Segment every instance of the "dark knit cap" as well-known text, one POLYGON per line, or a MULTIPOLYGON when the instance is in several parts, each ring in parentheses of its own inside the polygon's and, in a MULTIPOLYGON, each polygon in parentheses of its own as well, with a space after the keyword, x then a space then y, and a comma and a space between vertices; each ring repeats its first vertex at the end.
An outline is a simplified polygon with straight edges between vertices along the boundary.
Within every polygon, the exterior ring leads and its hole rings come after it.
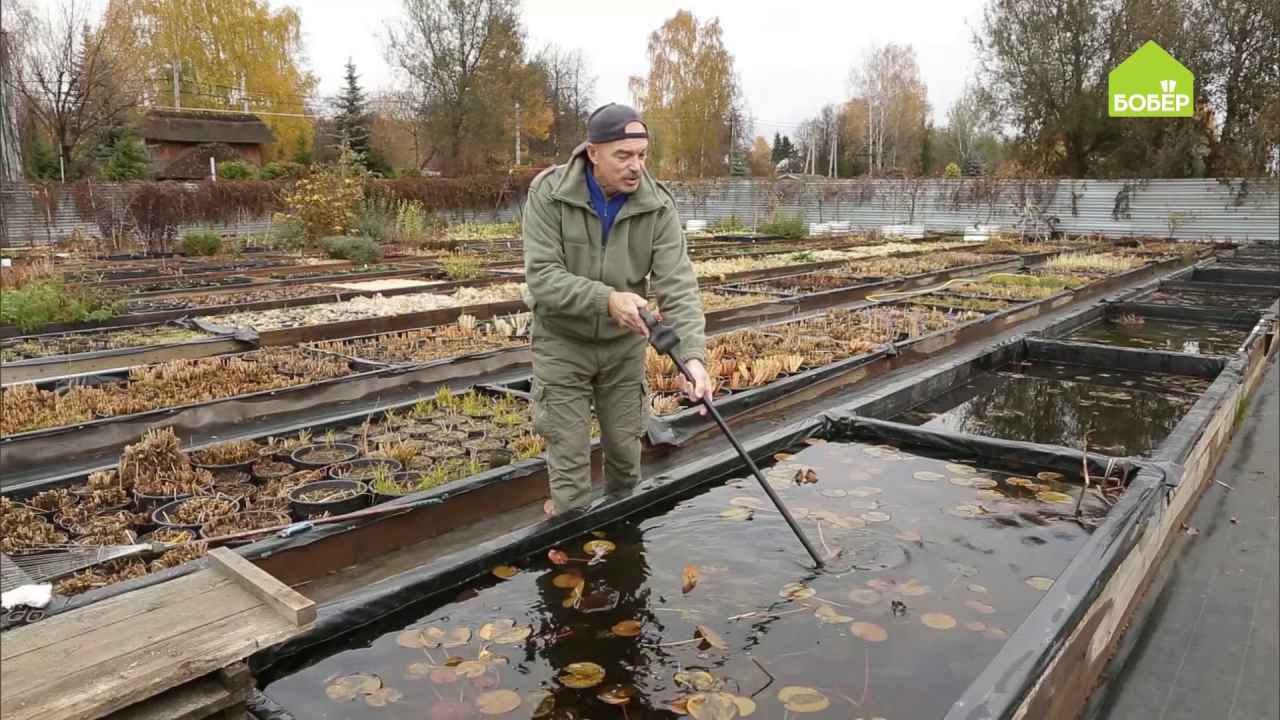
POLYGON ((634 109, 628 106, 615 103, 609 103, 595 110, 590 116, 588 122, 588 141, 596 144, 631 138, 647 138, 647 126, 634 109), (638 122, 645 126, 646 130, 642 132, 626 132, 626 126, 633 122, 638 122))

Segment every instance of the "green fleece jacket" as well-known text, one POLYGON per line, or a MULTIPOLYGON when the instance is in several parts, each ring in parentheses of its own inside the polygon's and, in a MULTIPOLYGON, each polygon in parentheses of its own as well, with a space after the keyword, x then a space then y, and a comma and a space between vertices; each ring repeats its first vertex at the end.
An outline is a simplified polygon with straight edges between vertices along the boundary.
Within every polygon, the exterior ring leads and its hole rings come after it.
POLYGON ((665 187, 645 173, 637 190, 629 196, 612 225, 607 246, 602 243, 601 222, 591 203, 585 173, 589 171, 584 145, 577 149, 568 163, 545 170, 532 181, 522 219, 525 272, 528 291, 526 301, 540 324, 553 331, 585 341, 605 341, 623 337, 631 332, 617 325, 607 312, 610 291, 628 291, 647 297, 651 288, 664 317, 674 322, 681 343, 673 353, 683 361, 705 358, 705 322, 698 285, 673 197, 665 187))

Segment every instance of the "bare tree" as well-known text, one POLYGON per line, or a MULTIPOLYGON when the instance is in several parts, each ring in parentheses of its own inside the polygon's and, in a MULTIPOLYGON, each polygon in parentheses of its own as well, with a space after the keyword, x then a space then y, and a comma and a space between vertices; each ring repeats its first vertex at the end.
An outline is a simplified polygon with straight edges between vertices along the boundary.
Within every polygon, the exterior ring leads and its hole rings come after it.
POLYGON ((110 41, 110 28, 114 18, 110 5, 105 16, 96 25, 91 19, 87 0, 64 0, 45 17, 30 14, 24 46, 16 56, 14 85, 19 96, 54 142, 64 163, 72 163, 77 159, 84 144, 110 128, 123 122, 128 112, 138 104, 137 74, 129 72, 110 41))
POLYGON ((1211 74, 1205 88, 1216 107, 1220 109, 1221 129, 1218 147, 1211 156, 1209 173, 1218 175, 1259 173, 1263 171, 1270 156, 1280 150, 1280 139, 1276 136, 1280 128, 1280 103, 1277 99, 1277 88, 1280 84, 1280 5, 1274 0, 1202 0, 1201 29, 1210 39, 1209 63, 1211 74))
POLYGON ((980 163, 978 147, 980 142, 994 134, 996 125, 991 99, 977 83, 970 81, 965 84, 960 96, 948 110, 945 134, 950 149, 954 154, 961 168, 972 168, 980 163))
POLYGON ((549 45, 539 53, 534 62, 542 71, 552 123, 548 139, 548 151, 554 158, 560 158, 585 137, 586 122, 594 101, 596 77, 590 74, 581 50, 577 49, 569 50, 553 45, 549 45))
POLYGON ((896 167, 918 157, 928 110, 927 89, 921 77, 913 46, 890 44, 869 49, 860 65, 851 70, 850 81, 854 96, 867 108, 855 116, 865 118, 865 127, 859 129, 865 134, 869 168, 874 172, 896 167))

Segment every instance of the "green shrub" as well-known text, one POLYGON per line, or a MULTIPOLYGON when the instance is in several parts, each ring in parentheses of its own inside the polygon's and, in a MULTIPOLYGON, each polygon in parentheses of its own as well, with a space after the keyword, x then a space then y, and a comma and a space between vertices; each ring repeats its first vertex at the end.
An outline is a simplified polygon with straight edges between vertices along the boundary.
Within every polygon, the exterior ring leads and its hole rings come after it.
POLYGON ((96 321, 109 319, 118 312, 118 303, 108 294, 98 289, 75 285, 68 285, 60 278, 47 278, 31 281, 21 288, 0 290, 0 323, 17 326, 23 332, 32 332, 47 325, 96 321))
POLYGON ((148 156, 141 140, 135 132, 128 130, 121 133, 112 144, 103 149, 99 170, 99 176, 106 181, 119 182, 138 181, 146 178, 149 166, 148 156))
POLYGON ((380 242, 387 240, 394 230, 396 222, 396 209, 394 201, 379 195, 366 198, 362 203, 357 220, 356 228, 360 235, 374 239, 380 242))
POLYGON ((211 256, 218 255, 223 249, 223 240, 217 233, 206 231, 193 231, 184 234, 179 247, 179 253, 185 256, 211 256))
POLYGON ((217 163, 216 168, 218 178, 225 180, 247 180, 256 179, 257 175, 257 169, 252 165, 246 162, 237 160, 231 160, 217 163))
POLYGON ((777 235, 787 239, 802 239, 808 236, 808 224, 804 221, 803 217, 798 215, 794 216, 775 215, 766 223, 760 226, 759 231, 766 235, 777 235))
POLYGON ((484 274, 479 257, 459 252, 441 256, 439 262, 448 277, 452 280, 466 280, 477 279, 484 274))
POLYGON ((307 238, 305 226, 302 221, 292 216, 276 212, 272 217, 272 222, 267 246, 273 249, 291 251, 299 251, 306 247, 307 238))
POLYGON ((731 214, 728 218, 721 218, 708 225, 708 231, 712 233, 723 234, 746 232, 750 229, 738 219, 735 214, 731 214))
POLYGON ((960 166, 954 162, 949 162, 944 170, 944 177, 949 178, 960 178, 962 174, 960 166))
POLYGON ((321 246, 329 257, 333 259, 344 259, 359 264, 367 264, 378 261, 382 256, 382 250, 378 243, 366 237, 336 236, 326 238, 321 241, 321 246))
POLYGON ((292 178, 299 177, 306 173, 306 167, 300 163, 289 161, 273 161, 265 164, 258 173, 258 178, 262 180, 273 180, 283 178, 292 178))

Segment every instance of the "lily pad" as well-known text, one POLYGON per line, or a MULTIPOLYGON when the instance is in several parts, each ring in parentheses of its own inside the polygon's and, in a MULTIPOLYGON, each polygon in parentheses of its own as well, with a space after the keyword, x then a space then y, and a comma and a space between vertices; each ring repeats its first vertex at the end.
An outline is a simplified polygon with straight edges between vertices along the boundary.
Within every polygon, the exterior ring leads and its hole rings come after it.
POLYGON ((513 619, 501 618, 493 621, 482 626, 477 633, 479 638, 486 641, 492 641, 496 636, 510 631, 517 626, 513 619))
POLYGON ((1025 487, 1033 482, 1030 479, 1021 477, 1009 477, 1005 479, 1005 483, 1008 485, 1020 487, 1025 487))
POLYGON ((984 632, 985 635, 994 639, 1008 639, 1008 632, 999 627, 993 626, 988 626, 984 632))
POLYGON ((980 490, 991 490, 998 487, 998 482, 990 478, 982 477, 972 478, 971 487, 980 490))
POLYGON ((977 568, 958 562, 947 563, 947 568, 954 574, 964 577, 972 577, 980 573, 977 568))
POLYGON ((552 564, 559 566, 567 564, 569 561, 569 556, 564 551, 556 549, 552 549, 548 551, 548 558, 552 564))
POLYGON ((431 672, 429 676, 432 682, 439 684, 451 684, 463 678, 455 669, 447 667, 445 668, 436 668, 431 672))
POLYGON ((870 511, 862 513, 861 518, 868 523, 881 523, 890 521, 892 518, 891 514, 879 511, 870 511))
POLYGON ((944 479, 945 476, 943 474, 931 471, 918 471, 913 474, 913 478, 917 480, 929 482, 935 482, 944 479))
POLYGON ((983 489, 978 491, 975 495, 976 498, 984 500, 999 501, 1005 500, 1007 496, 998 490, 994 489, 983 489))
POLYGON ((491 572, 495 576, 501 579, 509 579, 516 576, 520 572, 518 568, 508 565, 500 565, 493 568, 491 572))
POLYGON ((558 677, 559 682, 567 687, 575 689, 584 689, 593 687, 601 683, 605 676, 604 668, 593 662, 575 662, 566 666, 564 673, 558 677))
POLYGON ((1075 500, 1070 494, 1048 490, 1043 490, 1036 494, 1037 500, 1047 503, 1056 504, 1072 504, 1075 500))
POLYGON ((578 572, 564 572, 553 577, 552 582, 553 586, 562 589, 570 589, 576 586, 583 578, 578 572))
POLYGON ((928 627, 937 630, 945 630, 954 628, 957 624, 955 618, 950 615, 943 613, 925 613, 921 615, 921 622, 928 627))
POLYGON ((821 490, 820 494, 825 497, 832 498, 842 498, 848 496, 848 491, 840 488, 829 488, 821 490))
POLYGON ((975 468, 969 465, 958 463, 947 463, 945 467, 948 471, 960 475, 970 475, 977 472, 975 468))
POLYGON ((1049 471, 1044 471, 1037 473, 1036 477, 1043 482, 1050 483, 1062 481, 1064 477, 1061 473, 1049 471))
POLYGON ((735 507, 757 510, 765 509, 768 505, 764 500, 750 496, 739 496, 731 499, 729 504, 735 507))
POLYGON ((478 695, 475 700, 476 709, 483 715, 499 715, 511 712, 522 704, 522 698, 518 693, 505 689, 498 689, 489 691, 478 695))
POLYGON ((613 685, 602 689, 596 694, 597 699, 609 705, 619 706, 629 704, 636 694, 635 688, 624 685, 613 685))
POLYGON ((779 596, 789 600, 801 600, 810 598, 816 595, 816 591, 799 582, 792 582, 783 586, 779 592, 779 596))
POLYGON ((985 586, 978 584, 970 584, 966 586, 968 591, 978 594, 986 594, 988 590, 985 586))
POLYGON ((380 690, 383 686, 383 682, 379 676, 365 673, 357 673, 335 678, 326 684, 325 690, 326 694, 331 700, 340 701, 350 701, 361 695, 366 695, 380 690))
POLYGON ((454 669, 460 676, 468 678, 475 678, 485 674, 489 668, 486 663, 475 660, 473 661, 465 661, 457 665, 454 669))
POLYGON ((611 541, 600 539, 586 542, 583 547, 583 551, 587 554, 593 556, 601 556, 609 554, 616 550, 616 545, 611 541))
POLYGON ((393 688, 384 687, 363 696, 366 704, 372 707, 384 707, 389 704, 397 702, 403 698, 403 692, 393 688))
POLYGON ((738 708, 733 695, 728 693, 716 692, 714 693, 701 693, 688 698, 685 705, 688 714, 695 720, 732 720, 739 715, 738 708))
POLYGON ((983 632, 988 629, 985 623, 978 621, 970 621, 964 623, 963 627, 968 630, 975 632, 983 632))
POLYGON ((718 650, 727 651, 730 647, 720 634, 713 629, 704 624, 695 625, 697 633, 707 645, 718 650))
POLYGON ((951 507, 946 510, 947 513, 954 516, 964 518, 974 518, 982 514, 982 510, 979 506, 970 504, 963 504, 951 507))
POLYGON ((690 670, 688 671, 679 671, 674 674, 673 679, 678 686, 689 688, 697 692, 705 692, 713 690, 719 687, 719 683, 712 674, 703 670, 690 670))
POLYGON ((738 696, 734 695, 733 699, 738 708, 738 713, 739 717, 749 717, 756 711, 757 707, 756 703, 750 697, 738 696))
POLYGON ((923 584, 919 581, 913 578, 904 583, 900 583, 896 587, 897 592, 906 597, 920 597, 931 593, 931 587, 923 584))
POLYGON ((873 623, 865 622, 855 622, 850 625, 850 630, 853 635, 865 641, 877 643, 887 640, 888 635, 886 630, 881 626, 873 623))
POLYGON ((849 506, 853 509, 858 510, 877 510, 880 506, 878 501, 873 499, 854 499, 849 502, 849 506))
POLYGON ((863 498, 872 497, 879 495, 883 492, 881 488, 870 486, 858 486, 849 491, 849 494, 854 497, 863 498))
POLYGON ((855 588, 848 593, 848 596, 851 601, 861 605, 870 606, 878 604, 881 600, 881 595, 876 590, 860 588, 855 588))
POLYGON ((415 662, 408 665, 406 672, 410 677, 419 678, 429 678, 432 672, 436 669, 433 665, 423 662, 415 662))
POLYGON ((827 624, 845 624, 853 621, 852 617, 839 614, 834 608, 826 604, 822 604, 814 614, 820 622, 827 624))
POLYGON ((1055 581, 1050 578, 1039 576, 1033 576, 1025 579, 1024 583, 1028 586, 1036 590, 1043 592, 1047 591, 1054 585, 1055 581))
POLYGON ((964 476, 953 476, 948 478, 948 482, 951 484, 962 487, 972 487, 974 480, 972 477, 964 476))
POLYGON ((779 690, 778 697, 788 711, 795 713, 811 713, 823 711, 831 705, 827 697, 814 688, 795 686, 789 686, 779 690))
POLYGON ((994 614, 996 611, 994 607, 984 602, 977 600, 970 600, 963 603, 966 607, 980 614, 987 615, 994 614))
POLYGON ((613 625, 611 629, 614 635, 621 637, 635 637, 641 634, 643 627, 642 622, 635 620, 623 620, 613 625))
POLYGON ((425 628, 402 631, 397 638, 397 643, 403 647, 419 649, 424 648, 450 648, 463 646, 470 642, 472 632, 470 628, 465 626, 450 628, 442 628, 434 626, 425 628))
POLYGON ((912 542, 917 543, 922 542, 922 537, 919 532, 912 530, 903 530, 895 535, 895 538, 904 542, 912 542))
POLYGON ((744 521, 752 519, 753 515, 753 510, 743 507, 733 507, 723 511, 718 515, 724 519, 736 521, 744 521))

